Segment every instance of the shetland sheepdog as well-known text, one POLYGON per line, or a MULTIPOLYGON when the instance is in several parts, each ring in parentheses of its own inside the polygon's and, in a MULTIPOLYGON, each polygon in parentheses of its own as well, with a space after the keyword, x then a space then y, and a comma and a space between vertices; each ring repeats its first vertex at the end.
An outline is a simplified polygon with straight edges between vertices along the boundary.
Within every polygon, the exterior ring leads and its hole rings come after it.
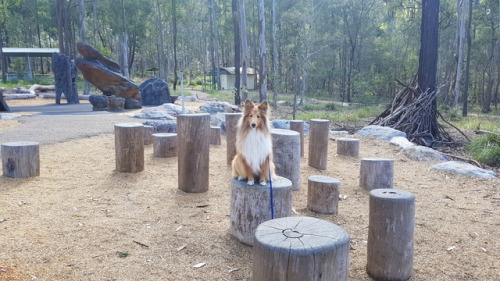
POLYGON ((232 162, 232 177, 241 180, 247 180, 247 185, 253 185, 257 177, 261 185, 266 185, 267 181, 275 177, 275 167, 273 162, 272 145, 272 138, 270 130, 270 112, 267 100, 259 105, 253 104, 250 100, 245 100, 244 109, 242 116, 237 123, 236 146, 236 154, 232 162))

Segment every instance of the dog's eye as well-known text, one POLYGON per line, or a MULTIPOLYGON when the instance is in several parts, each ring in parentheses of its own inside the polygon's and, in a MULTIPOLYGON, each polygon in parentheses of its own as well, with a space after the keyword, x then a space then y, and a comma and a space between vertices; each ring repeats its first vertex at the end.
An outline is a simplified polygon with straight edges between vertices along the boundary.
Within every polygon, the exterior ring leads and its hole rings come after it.
POLYGON ((257 115, 257 118, 260 118, 260 115, 257 115))
POLYGON ((249 117, 253 117, 252 113, 251 115, 250 113, 249 117))

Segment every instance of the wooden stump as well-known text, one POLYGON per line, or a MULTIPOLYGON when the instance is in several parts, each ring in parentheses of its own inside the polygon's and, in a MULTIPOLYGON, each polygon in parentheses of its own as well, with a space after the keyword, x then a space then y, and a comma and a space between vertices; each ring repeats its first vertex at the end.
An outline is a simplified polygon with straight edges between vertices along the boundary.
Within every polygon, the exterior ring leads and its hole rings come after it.
POLYGON ((350 237, 346 230, 332 223, 312 217, 287 217, 268 221, 261 224, 257 229, 255 235, 255 243, 253 251, 253 281, 283 280, 290 281, 307 281, 332 280, 338 281, 347 280, 348 276, 350 237))
MULTIPOLYGON (((266 186, 258 185, 249 186, 246 181, 240 181, 234 178, 231 182, 230 234, 242 242, 249 245, 253 245, 254 241, 254 236, 255 230, 260 223, 272 219, 271 212, 270 189, 269 182, 266 186)), ((275 218, 290 216, 292 209, 292 193, 291 189, 292 185, 291 181, 282 177, 278 177, 272 182, 273 192, 273 206, 275 218)))
POLYGON ((177 117, 177 137, 178 141, 177 145, 178 163, 178 188, 184 192, 195 193, 199 193, 208 191, 209 185, 209 150, 210 128, 210 114, 202 113, 204 114, 182 114, 177 117))
POLYGON ((328 147, 329 125, 329 120, 319 119, 311 119, 310 122, 309 150, 308 157, 308 165, 311 167, 316 168, 321 170, 325 170, 327 166, 328 147))
POLYGON ((384 188, 393 188, 393 168, 394 160, 390 159, 365 158, 361 160, 360 171, 360 187, 361 187, 367 190, 377 189, 384 188))
POLYGON ((177 155, 177 134, 173 133, 156 133, 152 135, 154 140, 153 147, 153 156, 161 158, 164 157, 173 157, 177 155))
POLYGON ((3 172, 3 176, 14 178, 26 178, 40 175, 40 167, 39 144, 40 143, 28 141, 15 142, 5 143, 1 145, 1 151, 3 172))
POLYGON ((303 157, 304 155, 304 121, 302 120, 290 120, 290 130, 298 132, 300 135, 300 156, 303 157))
POLYGON ((276 129, 271 130, 273 145, 273 151, 276 175, 289 179, 292 183, 292 190, 299 190, 301 185, 300 152, 300 137, 299 133, 290 130, 276 129))
POLYGON ((414 246, 413 235, 415 219, 415 196, 411 193, 406 191, 395 189, 375 189, 370 192, 369 207, 369 223, 367 253, 367 261, 366 272, 375 280, 408 280, 412 274, 414 246))
POLYGON ((154 133, 154 126, 144 125, 144 145, 149 145, 153 144, 153 138, 152 134, 154 133))
POLYGON ((225 114, 226 126, 226 132, 227 160, 227 164, 229 164, 230 165, 233 159, 236 154, 236 143, 237 125, 238 121, 241 117, 243 115, 240 113, 227 113, 225 114))
POLYGON ((108 103, 109 111, 124 111, 125 102, 125 98, 119 97, 109 97, 108 103))
POLYGON ((339 191, 340 184, 339 180, 331 177, 318 175, 313 175, 308 178, 308 191, 307 206, 309 210, 319 213, 324 214, 337 214, 338 212, 339 191))
POLYGON ((359 153, 359 148, 360 142, 358 139, 346 138, 338 138, 337 141, 337 155, 347 156, 352 157, 358 157, 359 153))
POLYGON ((144 128, 142 123, 121 123, 119 124, 115 124, 114 128, 115 140, 115 153, 116 171, 134 173, 139 172, 144 170, 144 128))
POLYGON ((210 128, 210 144, 213 145, 221 145, 221 129, 220 127, 212 126, 210 128))

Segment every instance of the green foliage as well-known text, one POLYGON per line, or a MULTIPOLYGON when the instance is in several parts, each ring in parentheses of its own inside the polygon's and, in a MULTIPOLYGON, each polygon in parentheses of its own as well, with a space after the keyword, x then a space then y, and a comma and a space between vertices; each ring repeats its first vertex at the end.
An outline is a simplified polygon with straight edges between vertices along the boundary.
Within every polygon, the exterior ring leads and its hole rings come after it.
POLYGON ((226 90, 219 91, 217 90, 209 90, 207 91, 210 96, 210 98, 214 98, 219 100, 228 101, 234 101, 234 94, 232 91, 226 90))
POLYGON ((496 134, 487 134, 485 137, 477 138, 470 143, 467 148, 473 159, 477 160, 478 162, 492 166, 500 166, 500 135, 496 134))
MULTIPOLYGON (((305 120, 316 119, 326 119, 331 121, 346 122, 365 122, 376 117, 382 112, 383 108, 371 106, 365 107, 343 109, 336 111, 318 111, 301 113, 296 116, 297 119, 305 120)), ((289 118, 291 116, 286 116, 289 118)))
POLYGON ((125 258, 129 256, 129 253, 126 251, 118 251, 117 254, 118 257, 121 258, 125 258))

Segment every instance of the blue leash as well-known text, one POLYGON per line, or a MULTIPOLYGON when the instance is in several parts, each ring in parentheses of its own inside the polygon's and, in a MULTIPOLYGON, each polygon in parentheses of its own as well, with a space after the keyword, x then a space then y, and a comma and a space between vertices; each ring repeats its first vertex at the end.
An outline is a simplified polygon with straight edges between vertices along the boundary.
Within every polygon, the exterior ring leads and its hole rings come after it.
POLYGON ((270 189, 270 199, 271 215, 271 219, 274 219, 274 200, 272 184, 272 179, 270 165, 270 160, 269 162, 269 177, 270 183, 269 181, 270 189))

